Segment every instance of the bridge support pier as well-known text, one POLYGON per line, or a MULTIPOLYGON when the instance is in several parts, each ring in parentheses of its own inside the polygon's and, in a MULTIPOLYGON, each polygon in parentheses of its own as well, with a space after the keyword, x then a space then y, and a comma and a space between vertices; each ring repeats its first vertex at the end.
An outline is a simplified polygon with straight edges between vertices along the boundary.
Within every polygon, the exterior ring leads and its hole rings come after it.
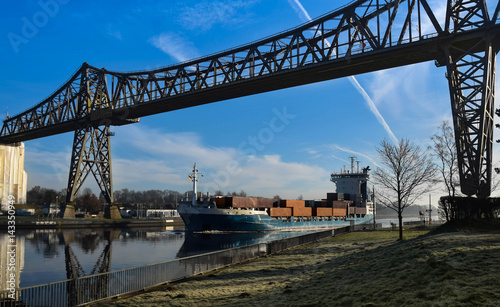
POLYGON ((64 219, 68 219, 75 218, 75 209, 73 205, 71 204, 66 204, 64 207, 62 214, 62 216, 64 219))
POLYGON ((495 76, 496 56, 499 48, 495 45, 492 37, 487 37, 471 48, 465 49, 452 44, 445 49, 446 57, 447 76, 451 99, 453 120, 458 158, 458 163, 462 193, 469 196, 476 195, 480 198, 487 198, 491 192, 492 162, 494 118, 494 98, 495 76))
MULTIPOLYGON (((106 201, 105 218, 121 218, 116 207, 113 208, 112 178, 110 140, 111 133, 108 126, 96 127, 89 126, 75 130, 72 155, 68 182, 66 202, 67 208, 73 204, 76 196, 88 175, 92 173, 97 182, 102 194, 106 201)), ((65 210, 64 218, 69 218, 74 217, 74 209, 71 217, 71 210, 65 210)))

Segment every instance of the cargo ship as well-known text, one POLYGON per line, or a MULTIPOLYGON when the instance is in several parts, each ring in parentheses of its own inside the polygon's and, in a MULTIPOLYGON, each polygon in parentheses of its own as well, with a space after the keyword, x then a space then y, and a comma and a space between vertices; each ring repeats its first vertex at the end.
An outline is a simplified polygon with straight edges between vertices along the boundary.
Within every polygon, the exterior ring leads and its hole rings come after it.
POLYGON ((326 199, 312 200, 294 200, 252 197, 211 197, 207 195, 202 197, 197 194, 197 184, 199 176, 195 163, 192 172, 189 176, 193 184, 193 196, 191 201, 181 201, 177 209, 185 225, 185 231, 263 231, 286 230, 308 230, 324 228, 332 228, 353 225, 372 224, 374 215, 370 192, 368 188, 369 167, 354 171, 353 160, 351 160, 351 172, 345 169, 338 173, 331 173, 330 181, 336 184, 336 193, 327 193, 326 199))

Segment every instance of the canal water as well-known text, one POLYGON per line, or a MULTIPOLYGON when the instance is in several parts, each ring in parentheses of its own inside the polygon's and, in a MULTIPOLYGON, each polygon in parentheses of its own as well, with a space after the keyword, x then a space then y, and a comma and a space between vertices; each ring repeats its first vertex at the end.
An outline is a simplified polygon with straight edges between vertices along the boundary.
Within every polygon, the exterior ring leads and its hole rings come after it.
MULTIPOLYGON (((20 229, 16 230, 16 281, 17 287, 26 287, 64 280, 76 274, 80 276, 95 274, 100 271, 112 271, 156 263, 218 250, 266 242, 303 234, 306 232, 266 232, 244 233, 191 233, 185 232, 181 229, 166 228, 139 228, 135 229, 65 229, 61 230, 49 229, 40 229, 34 230, 20 229)), ((0 246, 7 246, 8 234, 0 234, 0 246)), ((7 251, 1 251, 4 256, 7 251)), ((7 270, 3 267, 2 272, 7 270)))

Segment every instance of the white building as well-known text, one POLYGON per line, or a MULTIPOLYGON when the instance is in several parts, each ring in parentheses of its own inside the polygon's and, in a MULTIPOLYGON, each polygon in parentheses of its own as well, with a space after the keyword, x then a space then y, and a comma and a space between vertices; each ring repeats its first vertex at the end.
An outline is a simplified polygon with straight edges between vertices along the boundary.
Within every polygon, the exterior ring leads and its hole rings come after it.
POLYGON ((0 190, 1 210, 8 211, 8 199, 9 195, 14 195, 15 203, 20 204, 26 203, 27 193, 27 174, 24 170, 24 162, 25 150, 24 143, 18 143, 17 146, 0 145, 0 190))
MULTIPOLYGON (((15 288, 19 288, 20 282, 21 272, 23 271, 25 262, 25 238, 21 236, 16 236, 15 243, 10 242, 7 232, 5 235, 0 236, 0 291, 6 291, 10 290, 13 282, 15 288), (11 283, 11 272, 15 275, 11 283), (16 253, 8 253, 13 251, 14 249, 16 253), (15 258, 15 263, 11 258, 15 258)), ((10 292, 6 293, 10 295, 10 292)))

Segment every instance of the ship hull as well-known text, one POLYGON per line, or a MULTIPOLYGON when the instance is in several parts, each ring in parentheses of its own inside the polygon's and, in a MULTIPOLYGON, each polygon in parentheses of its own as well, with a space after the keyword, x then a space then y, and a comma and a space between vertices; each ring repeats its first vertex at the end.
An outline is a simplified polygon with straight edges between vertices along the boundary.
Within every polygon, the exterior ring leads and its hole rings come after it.
POLYGON ((241 212, 240 210, 211 208, 179 207, 178 211, 185 224, 186 231, 268 231, 314 229, 342 227, 344 226, 368 224, 373 223, 373 215, 367 215, 357 218, 322 220, 316 217, 310 217, 310 220, 304 220, 299 217, 292 217, 288 220, 272 218, 264 212, 241 212))

